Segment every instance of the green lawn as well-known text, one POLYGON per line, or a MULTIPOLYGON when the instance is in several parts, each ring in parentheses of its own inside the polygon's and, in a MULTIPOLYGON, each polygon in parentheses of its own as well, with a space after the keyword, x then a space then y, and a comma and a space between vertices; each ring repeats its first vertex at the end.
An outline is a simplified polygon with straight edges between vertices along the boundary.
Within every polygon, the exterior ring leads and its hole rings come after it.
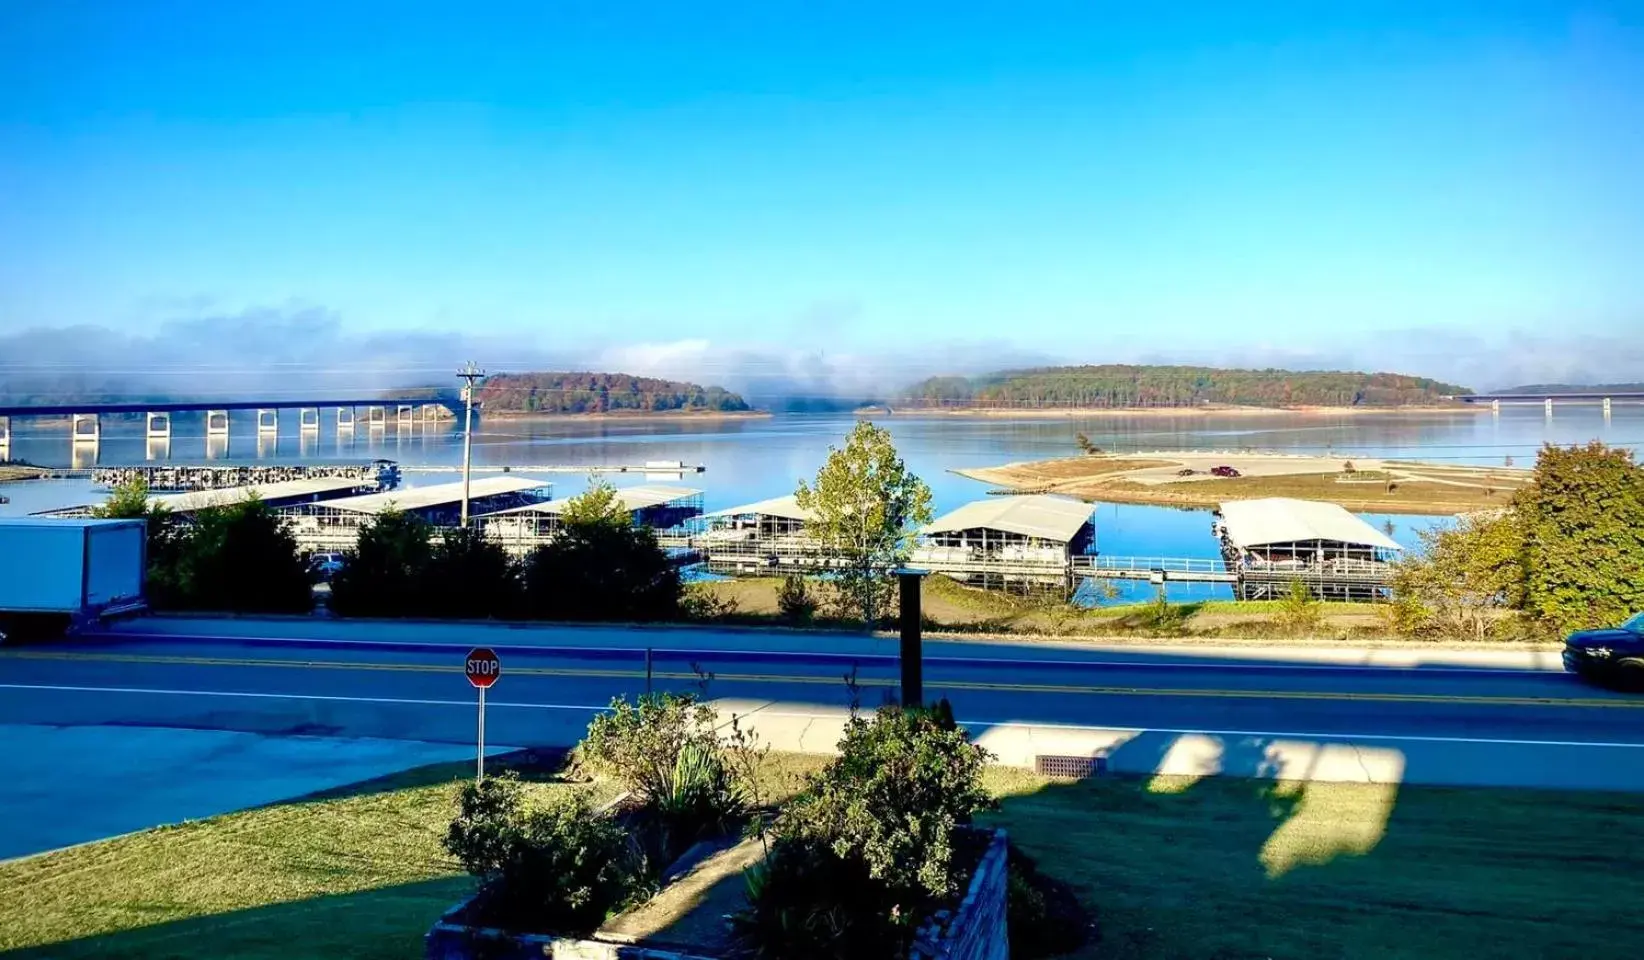
POLYGON ((1080 957, 1371 958, 1640 957, 1644 950, 1644 844, 1637 839, 1644 822, 1644 797, 1615 794, 1281 783, 1232 779, 1107 779, 1078 785, 1020 782, 994 819, 1052 874, 1070 882, 1098 914, 1099 937, 1080 957))
MULTIPOLYGON (((401 958, 421 955, 421 934, 445 909, 468 894, 471 885, 439 846, 453 812, 457 784, 472 768, 466 763, 425 768, 332 794, 156 829, 0 866, 0 949, 50 945, 7 957, 264 958, 316 957, 401 958)), ((568 789, 560 784, 540 783, 533 790, 568 789)))
MULTIPOLYGON (((1637 957, 1644 932, 1644 845, 1635 840, 1644 821, 1644 797, 1627 795, 1170 778, 1056 784, 1022 771, 992 769, 987 782, 1004 803, 992 816, 1048 872, 1072 883, 1097 914, 1100 935, 1080 957, 1584 957, 1637 957)), ((420 955, 422 934, 438 915, 471 889, 438 847, 466 763, 418 770, 336 793, 146 832, 0 866, 0 949, 25 948, 5 956, 68 958, 406 958, 420 955)), ((782 795, 823 758, 772 756, 771 793, 782 795)), ((532 790, 568 789, 545 781, 532 790)))

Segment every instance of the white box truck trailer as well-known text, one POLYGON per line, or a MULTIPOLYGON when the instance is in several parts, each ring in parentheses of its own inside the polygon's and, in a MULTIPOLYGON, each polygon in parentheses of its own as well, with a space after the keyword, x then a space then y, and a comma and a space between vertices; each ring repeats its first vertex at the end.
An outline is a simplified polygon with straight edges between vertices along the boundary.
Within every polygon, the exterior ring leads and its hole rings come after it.
POLYGON ((0 518, 0 634, 18 636, 61 632, 86 619, 113 612, 140 608, 144 603, 146 560, 146 522, 142 520, 114 520, 39 518, 0 518))

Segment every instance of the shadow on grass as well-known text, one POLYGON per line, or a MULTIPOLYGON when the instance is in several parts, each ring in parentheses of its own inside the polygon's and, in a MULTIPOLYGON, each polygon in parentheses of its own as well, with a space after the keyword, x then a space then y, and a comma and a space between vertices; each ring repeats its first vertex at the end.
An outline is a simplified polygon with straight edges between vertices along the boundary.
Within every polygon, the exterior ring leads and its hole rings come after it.
MULTIPOLYGON (((423 765, 391 773, 378 777, 326 789, 264 805, 270 807, 358 797, 444 784, 468 779, 475 774, 475 763, 471 760, 423 765)), ((562 782, 567 774, 568 750, 561 748, 528 748, 486 758, 486 770, 488 774, 513 771, 526 783, 543 783, 562 782)))
MULTIPOLYGON (((1196 957, 1635 957, 1644 937, 1644 921, 1633 908, 1644 898, 1644 850, 1616 840, 1644 821, 1644 798, 1621 794, 1279 781, 1264 738, 1223 738, 1219 769, 1234 776, 1118 776, 1049 785, 1007 798, 987 822, 1004 827, 1044 871, 1069 883, 1096 915, 1096 936, 1072 956, 1093 958, 1196 957)), ((1143 734, 1114 751, 1130 751, 1128 769, 1156 768, 1177 744, 1173 735, 1143 734)))
POLYGON ((349 958, 353 960, 401 960, 423 956, 422 935, 446 909, 473 891, 469 877, 455 876, 347 894, 341 894, 233 911, 0 953, 7 960, 65 960, 121 958, 125 960, 194 960, 206 957, 240 960, 271 960, 349 958))

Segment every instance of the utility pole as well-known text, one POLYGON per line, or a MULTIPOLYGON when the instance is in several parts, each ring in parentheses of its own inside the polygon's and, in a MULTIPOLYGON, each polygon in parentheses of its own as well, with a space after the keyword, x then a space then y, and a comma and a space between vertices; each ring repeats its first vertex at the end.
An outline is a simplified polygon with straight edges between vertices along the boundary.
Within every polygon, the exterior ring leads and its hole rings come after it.
POLYGON ((472 418, 475 383, 486 375, 470 360, 457 374, 465 383, 463 394, 465 405, 465 420, 463 450, 461 513, 460 522, 463 529, 468 526, 469 516, 472 434, 472 418))

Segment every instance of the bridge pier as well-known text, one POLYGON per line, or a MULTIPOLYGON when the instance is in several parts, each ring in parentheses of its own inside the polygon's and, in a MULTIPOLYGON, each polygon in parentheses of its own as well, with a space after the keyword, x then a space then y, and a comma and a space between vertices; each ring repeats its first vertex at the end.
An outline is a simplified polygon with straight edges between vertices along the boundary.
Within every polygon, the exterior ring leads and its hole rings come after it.
POLYGON ((410 405, 401 404, 397 406, 396 415, 396 424, 398 429, 403 430, 413 427, 415 423, 415 408, 410 405))
POLYGON ((95 444, 100 442, 100 418, 98 414, 81 414, 77 413, 72 415, 71 422, 72 439, 76 443, 86 443, 95 444))
POLYGON ((205 417, 205 432, 208 439, 217 437, 226 438, 229 434, 229 412, 225 410, 213 410, 207 409, 205 417))
POLYGON ((1612 415, 1612 399, 1606 396, 1602 401, 1602 412, 1605 419, 1610 419, 1612 415))
POLYGON ((1551 418, 1553 415, 1553 401, 1550 397, 1544 400, 1544 414, 1546 418, 1551 418))
POLYGON ((1491 400, 1491 410, 1493 415, 1499 417, 1501 409, 1501 405, 1499 400, 1491 400))
POLYGON ((0 416, 0 448, 9 447, 11 436, 10 416, 0 416))
POLYGON ((366 416, 368 427, 372 430, 380 430, 385 429, 386 423, 386 408, 382 406, 368 406, 366 412, 366 416))
POLYGON ((320 411, 316 408, 300 408, 299 413, 299 426, 300 432, 313 432, 317 433, 320 427, 320 411))
POLYGON ((146 427, 145 436, 150 439, 163 438, 169 439, 172 433, 172 427, 169 413, 151 411, 146 414, 146 427))
POLYGON ((258 436, 269 435, 278 435, 278 409, 261 408, 256 411, 257 417, 257 432, 258 436))
POLYGON ((145 440, 145 459, 149 461, 165 460, 170 458, 170 450, 171 438, 169 433, 160 437, 151 436, 145 440))
POLYGON ((354 430, 356 417, 355 410, 351 407, 338 407, 336 411, 336 423, 338 433, 350 433, 354 430))

